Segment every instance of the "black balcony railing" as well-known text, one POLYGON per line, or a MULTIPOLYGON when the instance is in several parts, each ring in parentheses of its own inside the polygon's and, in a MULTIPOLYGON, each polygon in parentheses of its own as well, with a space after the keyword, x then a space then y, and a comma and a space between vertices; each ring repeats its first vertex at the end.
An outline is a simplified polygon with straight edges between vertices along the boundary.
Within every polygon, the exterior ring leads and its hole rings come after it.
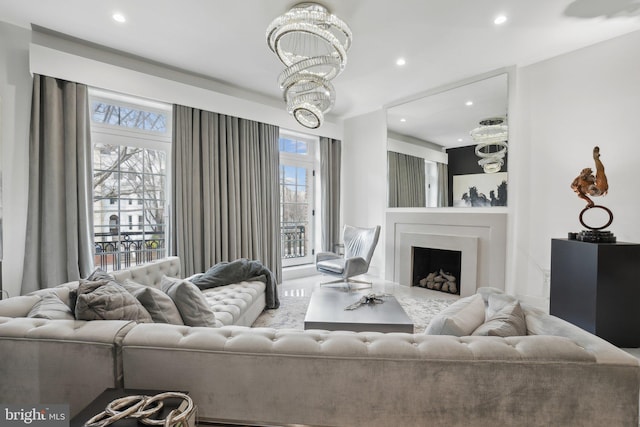
POLYGON ((164 232, 149 232, 138 231, 134 232, 123 232, 116 234, 109 232, 94 233, 94 265, 106 271, 118 270, 162 258, 166 257, 166 249, 164 232))
MULTIPOLYGON (((118 270, 166 257, 166 240, 163 232, 150 232, 135 231, 133 232, 122 232, 118 234, 110 232, 94 233, 94 265, 106 271, 118 270)), ((306 228, 305 224, 295 226, 282 226, 281 231, 282 259, 303 258, 307 255, 306 228)))
POLYGON ((306 238, 306 226, 302 225, 295 226, 281 226, 281 232, 282 258, 285 259, 305 257, 307 255, 306 238))

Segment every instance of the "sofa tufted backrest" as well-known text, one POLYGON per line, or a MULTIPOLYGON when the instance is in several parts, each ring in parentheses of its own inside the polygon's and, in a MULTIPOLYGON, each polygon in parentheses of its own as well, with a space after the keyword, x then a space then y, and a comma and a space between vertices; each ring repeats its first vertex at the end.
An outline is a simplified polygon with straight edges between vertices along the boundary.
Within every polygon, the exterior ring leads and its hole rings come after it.
POLYGON ((131 267, 125 270, 115 271, 111 273, 118 281, 122 282, 129 279, 137 283, 158 288, 160 287, 160 283, 163 276, 175 277, 179 277, 180 271, 180 261, 178 257, 170 257, 144 264, 139 266, 131 267))
POLYGON ((449 426, 454 425, 472 425, 476 427, 571 425, 581 426, 638 425, 638 361, 618 348, 605 363, 598 363, 599 355, 561 336, 528 336, 506 337, 472 336, 460 337, 417 334, 303 330, 236 327, 201 328, 164 324, 137 324, 126 336, 121 347, 125 382, 131 388, 181 389, 188 385, 189 393, 198 404, 198 419, 269 420, 273 426, 294 422, 300 425, 398 426, 413 425, 449 426), (349 399, 349 405, 336 405, 329 410, 323 402, 341 401, 349 399), (159 375, 168 368, 171 375, 159 375), (308 387, 302 386, 300 378, 304 378, 308 387), (298 399, 300 405, 287 404, 298 399), (264 399, 271 394, 279 399, 264 399))
MULTIPOLYGON (((537 361, 586 362, 595 363, 596 359, 593 353, 577 345, 565 337, 547 336, 489 337, 469 336, 461 337, 417 334, 310 330, 305 331, 267 328, 250 328, 235 326, 225 326, 217 328, 194 328, 186 326, 163 324, 137 324, 125 337, 123 346, 144 348, 150 346, 156 349, 174 349, 253 354, 262 354, 268 357, 276 354, 314 357, 357 358, 364 359, 369 358, 483 361, 508 360, 517 361, 537 361)), ((638 364, 630 356, 623 354, 618 361, 638 364)))

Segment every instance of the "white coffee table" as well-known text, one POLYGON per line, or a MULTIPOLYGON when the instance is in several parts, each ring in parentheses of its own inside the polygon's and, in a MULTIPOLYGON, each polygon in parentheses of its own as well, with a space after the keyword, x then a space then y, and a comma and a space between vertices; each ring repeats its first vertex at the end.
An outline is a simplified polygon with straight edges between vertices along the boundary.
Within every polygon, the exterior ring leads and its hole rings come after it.
POLYGON ((365 304, 353 310, 345 310, 346 307, 356 302, 364 295, 368 295, 372 291, 352 291, 348 292, 330 289, 319 289, 312 293, 304 322, 304 329, 343 330, 359 332, 373 331, 378 332, 402 332, 413 333, 414 327, 413 323, 397 300, 392 296, 383 297, 384 303, 376 304, 365 304))

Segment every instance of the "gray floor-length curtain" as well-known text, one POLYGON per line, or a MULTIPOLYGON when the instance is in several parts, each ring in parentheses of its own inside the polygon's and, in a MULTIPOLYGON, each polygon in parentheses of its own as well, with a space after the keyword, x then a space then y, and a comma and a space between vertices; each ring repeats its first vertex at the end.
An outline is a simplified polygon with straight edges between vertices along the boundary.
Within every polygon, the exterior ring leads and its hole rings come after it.
POLYGON ((178 105, 174 105, 172 161, 172 252, 181 258, 182 275, 188 276, 205 270, 219 262, 245 258, 260 261, 275 274, 277 281, 281 279, 279 168, 279 127, 178 105))
POLYGON ((341 141, 325 137, 320 137, 320 164, 321 186, 321 243, 323 251, 334 251, 341 238, 340 219, 341 152, 341 141))
POLYGON ((438 181, 438 190, 437 207, 449 207, 448 193, 449 195, 448 186, 448 165, 443 163, 437 163, 438 181))
POLYGON ((88 88, 84 85, 34 74, 29 147, 29 185, 27 223, 23 278, 21 292, 23 294, 39 289, 50 287, 87 276, 93 266, 92 253, 92 219, 91 215, 92 191, 90 124, 88 101, 88 88))
POLYGON ((400 153, 389 151, 388 156, 389 203, 389 207, 426 207, 425 166, 424 159, 420 157, 412 156, 400 153))

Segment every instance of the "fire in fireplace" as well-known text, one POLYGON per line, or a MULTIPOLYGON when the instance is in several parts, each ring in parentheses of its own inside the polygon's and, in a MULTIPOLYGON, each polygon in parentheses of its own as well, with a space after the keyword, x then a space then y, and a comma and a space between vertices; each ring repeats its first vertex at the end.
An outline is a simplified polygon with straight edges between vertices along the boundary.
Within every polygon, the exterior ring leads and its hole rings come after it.
POLYGON ((412 247, 412 285, 459 295, 460 291, 461 255, 461 251, 455 251, 432 248, 416 247, 412 247))

